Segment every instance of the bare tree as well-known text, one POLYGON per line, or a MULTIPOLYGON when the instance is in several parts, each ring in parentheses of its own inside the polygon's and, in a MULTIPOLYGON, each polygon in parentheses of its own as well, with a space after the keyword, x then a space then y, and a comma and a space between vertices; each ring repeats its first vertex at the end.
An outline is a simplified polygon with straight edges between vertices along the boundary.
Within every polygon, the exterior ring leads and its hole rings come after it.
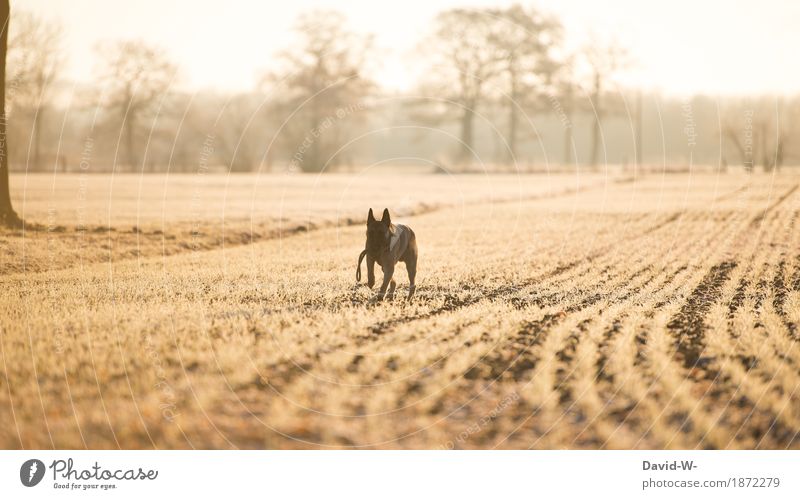
POLYGON ((757 165, 767 171, 781 168, 789 151, 790 139, 796 134, 794 126, 796 116, 800 114, 800 108, 797 101, 788 101, 782 98, 768 97, 737 99, 723 107, 720 120, 724 154, 726 149, 733 149, 739 157, 741 163, 746 171, 753 171, 757 165))
POLYGON ((503 62, 498 56, 497 49, 489 42, 496 38, 497 17, 483 10, 457 8, 440 13, 435 20, 435 27, 432 38, 420 49, 434 56, 430 80, 426 82, 424 92, 441 97, 455 105, 436 106, 448 115, 454 111, 459 124, 459 132, 460 144, 456 158, 458 163, 466 163, 472 158, 474 147, 474 118, 477 110, 484 105, 488 95, 487 86, 503 71, 503 62))
POLYGON ((753 168, 752 127, 750 119, 742 114, 742 109, 738 106, 729 105, 723 108, 720 119, 723 153, 725 156, 725 145, 730 144, 739 156, 740 160, 746 171, 752 171, 753 168))
POLYGON ((42 168, 42 132, 50 100, 52 96, 51 87, 57 76, 63 62, 59 52, 63 34, 61 25, 48 21, 37 15, 27 12, 18 12, 15 16, 15 21, 9 44, 8 63, 13 91, 8 96, 15 119, 22 111, 31 117, 31 133, 32 155, 30 162, 31 169, 36 170, 42 168))
POLYGON ((10 9, 9 0, 0 0, 0 20, 2 27, 0 34, 0 171, 0 207, 0 222, 7 226, 16 227, 21 226, 22 221, 13 209, 10 196, 8 149, 6 130, 6 107, 5 103, 6 91, 6 60, 8 45, 8 30, 10 23, 10 9))
POLYGON ((783 164, 788 142, 794 134, 792 129, 795 122, 791 104, 786 102, 786 98, 776 97, 763 97, 756 100, 754 123, 756 135, 759 140, 759 150, 761 154, 761 163, 765 171, 779 170, 783 164))
POLYGON ((775 132, 775 156, 774 168, 780 169, 796 150, 797 141, 795 139, 798 135, 798 118, 800 118, 800 98, 796 97, 788 98, 779 97, 776 104, 776 111, 775 124, 777 128, 775 132))
POLYGON ((559 116, 563 129, 563 148, 562 161, 564 165, 572 165, 574 158, 574 143, 573 114, 575 110, 575 84, 572 79, 572 75, 567 73, 564 77, 558 80, 555 85, 556 90, 553 95, 553 104, 554 110, 559 116))
POLYGON ((157 48, 138 41, 121 41, 98 49, 104 61, 99 77, 105 85, 105 105, 112 123, 119 128, 119 132, 125 143, 125 157, 128 168, 133 171, 142 160, 137 142, 145 137, 145 132, 142 128, 148 118, 152 115, 167 92, 177 72, 176 66, 157 48))
POLYGON ((264 110, 260 108, 261 99, 257 95, 249 94, 240 94, 230 98, 226 103, 220 115, 216 144, 218 151, 229 165, 229 170, 233 172, 249 172, 254 170, 261 159, 263 150, 266 146, 269 121, 264 110))
POLYGON ((326 165, 333 166, 339 162, 336 152, 347 140, 353 124, 363 118, 363 112, 367 107, 366 101, 374 88, 374 84, 364 73, 372 43, 372 38, 358 35, 347 30, 344 15, 334 11, 315 11, 300 17, 295 28, 300 40, 295 49, 279 54, 284 67, 281 71, 266 75, 263 87, 285 87, 285 96, 275 108, 285 120, 281 134, 288 149, 291 163, 304 171, 321 171, 326 165))
POLYGON ((495 52, 493 58, 499 62, 500 83, 505 89, 506 96, 503 100, 505 104, 508 122, 507 128, 508 154, 507 160, 516 158, 520 112, 529 109, 539 109, 541 98, 552 84, 555 74, 559 67, 553 51, 560 45, 562 28, 560 22, 555 18, 532 8, 527 9, 519 5, 514 5, 506 9, 493 9, 486 12, 494 21, 488 44, 495 52))
POLYGON ((605 98, 609 81, 620 71, 629 65, 627 52, 621 47, 614 43, 605 44, 596 42, 583 51, 584 61, 588 68, 591 85, 589 90, 594 117, 592 129, 592 136, 591 149, 589 161, 591 166, 596 166, 598 161, 600 138, 602 121, 607 111, 605 98))

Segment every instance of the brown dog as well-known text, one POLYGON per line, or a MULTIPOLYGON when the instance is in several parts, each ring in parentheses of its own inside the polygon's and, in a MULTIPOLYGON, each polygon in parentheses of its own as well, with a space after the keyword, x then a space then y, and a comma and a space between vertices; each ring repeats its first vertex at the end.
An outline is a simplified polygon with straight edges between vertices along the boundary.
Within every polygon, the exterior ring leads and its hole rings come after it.
POLYGON ((368 281, 367 286, 371 289, 375 282, 374 265, 377 261, 383 271, 383 281, 377 299, 382 300, 387 294, 388 287, 388 298, 393 299, 396 283, 393 278, 395 266, 399 262, 404 262, 406 266, 410 283, 408 299, 411 299, 415 291, 415 280, 418 252, 415 235, 413 231, 407 226, 398 224, 392 224, 388 209, 384 210, 381 221, 375 219, 372 209, 368 212, 366 248, 359 256, 357 274, 357 281, 360 281, 361 271, 361 262, 365 255, 367 259, 368 281))

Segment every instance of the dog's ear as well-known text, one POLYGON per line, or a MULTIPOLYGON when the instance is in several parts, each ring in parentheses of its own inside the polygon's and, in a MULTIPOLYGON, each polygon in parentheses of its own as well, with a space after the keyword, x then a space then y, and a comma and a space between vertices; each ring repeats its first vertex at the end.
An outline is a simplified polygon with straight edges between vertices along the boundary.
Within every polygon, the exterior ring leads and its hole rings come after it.
POLYGON ((389 224, 390 226, 391 222, 389 211, 387 207, 386 209, 384 209, 381 221, 388 226, 389 224))
POLYGON ((375 220, 375 219, 372 208, 369 209, 368 218, 368 224, 376 221, 375 220))

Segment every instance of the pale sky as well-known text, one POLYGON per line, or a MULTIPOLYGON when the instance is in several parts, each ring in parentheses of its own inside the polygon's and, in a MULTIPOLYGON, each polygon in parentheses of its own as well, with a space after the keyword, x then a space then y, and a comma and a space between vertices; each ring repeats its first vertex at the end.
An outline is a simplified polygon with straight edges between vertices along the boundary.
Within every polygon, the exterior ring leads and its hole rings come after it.
POLYGON ((31 10, 63 23, 68 64, 65 77, 79 81, 90 81, 97 63, 95 48, 98 42, 134 38, 143 39, 163 47, 182 70, 182 87, 192 90, 211 89, 229 91, 252 90, 262 70, 270 66, 273 55, 293 43, 291 28, 298 13, 316 8, 337 9, 344 13, 355 32, 373 33, 383 63, 375 77, 386 87, 402 90, 409 88, 420 70, 411 52, 431 27, 431 21, 439 11, 455 6, 470 7, 518 3, 531 4, 559 16, 565 26, 568 44, 575 47, 585 44, 591 32, 601 39, 615 39, 629 50, 636 62, 636 68, 623 82, 678 95, 701 93, 716 95, 767 93, 800 94, 800 68, 795 54, 800 45, 800 0, 760 0, 756 1, 718 0, 540 0, 531 2, 452 0, 409 0, 389 2, 374 0, 297 0, 279 1, 237 0, 12 0, 12 9, 31 10))

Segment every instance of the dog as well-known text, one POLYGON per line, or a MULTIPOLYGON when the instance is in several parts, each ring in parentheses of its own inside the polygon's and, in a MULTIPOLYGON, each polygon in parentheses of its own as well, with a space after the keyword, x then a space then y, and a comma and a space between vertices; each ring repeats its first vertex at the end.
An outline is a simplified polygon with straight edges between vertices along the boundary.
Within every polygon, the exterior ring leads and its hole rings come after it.
POLYGON ((395 267, 398 262, 405 262, 410 284, 407 299, 410 300, 414 296, 418 253, 415 234, 411 228, 405 225, 391 223, 390 215, 388 209, 384 210, 381 220, 376 220, 371 208, 368 213, 365 249, 359 255, 356 279, 360 281, 362 260, 366 255, 368 276, 367 285, 371 290, 375 283, 375 277, 374 266, 376 262, 380 265, 383 272, 383 282, 376 299, 382 300, 386 297, 393 298, 396 284, 393 278, 395 267))

